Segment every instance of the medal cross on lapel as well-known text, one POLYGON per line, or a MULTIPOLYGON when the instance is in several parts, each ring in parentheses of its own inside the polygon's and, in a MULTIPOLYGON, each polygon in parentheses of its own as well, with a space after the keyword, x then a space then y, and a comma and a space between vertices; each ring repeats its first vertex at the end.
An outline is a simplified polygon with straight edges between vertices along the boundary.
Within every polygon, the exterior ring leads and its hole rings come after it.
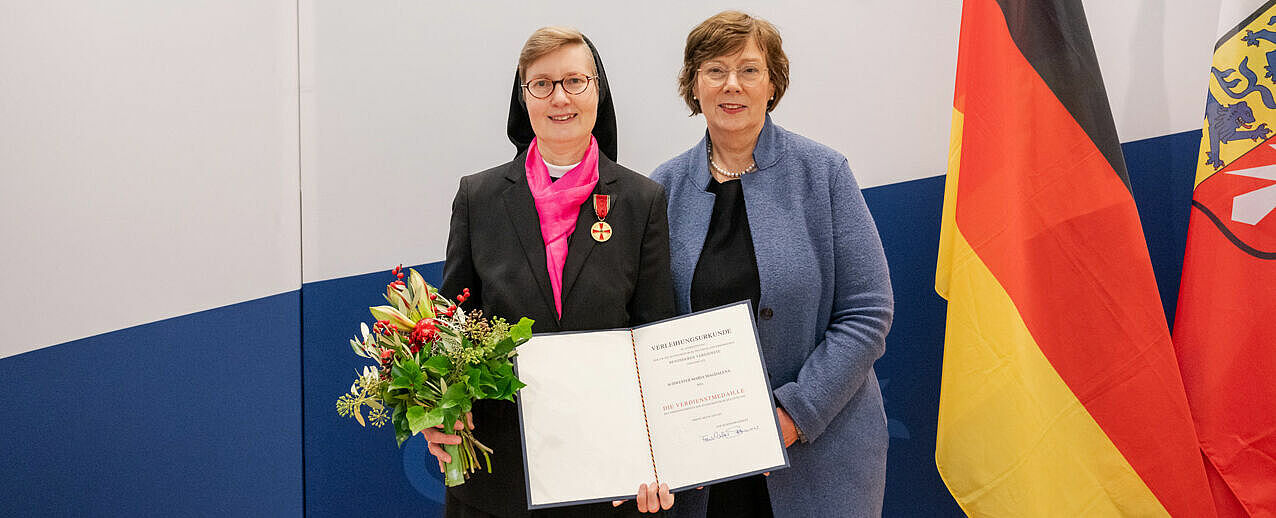
POLYGON ((610 195, 596 194, 593 197, 593 205, 598 221, 592 225, 590 233, 594 240, 601 243, 609 240, 612 235, 612 228, 605 220, 610 210, 612 200, 610 195))

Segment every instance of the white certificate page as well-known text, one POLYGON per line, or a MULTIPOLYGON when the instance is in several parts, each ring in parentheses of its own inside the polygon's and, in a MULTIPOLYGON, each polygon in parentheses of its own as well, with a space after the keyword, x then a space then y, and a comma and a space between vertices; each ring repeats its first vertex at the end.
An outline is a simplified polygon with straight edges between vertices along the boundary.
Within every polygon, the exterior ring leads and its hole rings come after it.
POLYGON ((748 304, 741 303, 657 323, 633 330, 656 466, 660 480, 675 490, 787 466, 787 460, 748 304))
MULTIPOLYGON (((638 485, 655 479, 645 425, 630 331, 617 331, 537 335, 518 348, 517 364, 518 376, 527 386, 518 393, 523 433, 530 508, 634 497, 638 485)), ((508 470, 512 465, 502 461, 499 466, 508 470)))

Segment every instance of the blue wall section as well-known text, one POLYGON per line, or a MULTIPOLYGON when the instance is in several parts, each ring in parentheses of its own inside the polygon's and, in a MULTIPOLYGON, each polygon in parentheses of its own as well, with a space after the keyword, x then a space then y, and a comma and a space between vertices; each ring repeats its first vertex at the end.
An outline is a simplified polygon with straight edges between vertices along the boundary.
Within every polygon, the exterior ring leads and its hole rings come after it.
POLYGON ((1126 143, 1122 146, 1133 191, 1167 318, 1172 326, 1182 266, 1201 132, 1197 130, 1126 143))
POLYGON ((938 248, 940 218, 945 178, 941 176, 867 189, 863 193, 876 222, 887 255, 895 301, 895 316, 886 344, 886 354, 874 365, 882 389, 891 437, 887 460, 887 488, 883 512, 884 516, 963 516, 940 478, 934 464, 935 435, 946 304, 934 291, 934 273, 938 248))
MULTIPOLYGON (((891 437, 884 516, 959 516, 963 515, 939 478, 933 461, 946 305, 933 289, 944 181, 942 176, 865 189, 865 198, 877 222, 889 261, 896 302, 895 322, 887 341, 887 352, 875 365, 885 399, 891 437)), ((442 487, 419 438, 411 440, 401 451, 394 446, 390 430, 363 430, 354 422, 336 415, 333 403, 365 363, 351 353, 345 341, 357 332, 359 321, 371 321, 365 307, 381 303, 380 294, 391 277, 386 272, 308 284, 302 288, 305 324, 306 464, 307 512, 316 516, 345 516, 372 509, 393 514, 439 515, 442 487), (365 491, 367 480, 380 480, 384 485, 376 492, 365 491)), ((1172 314, 1177 290, 1199 134, 1199 130, 1123 144, 1130 177, 1166 310, 1172 314)), ((423 275, 433 283, 441 278, 441 262, 425 265, 423 275)))
POLYGON ((12 516, 299 516, 302 509, 302 475, 299 359, 300 297, 295 291, 86 338, 0 360, 2 425, 0 431, 0 514, 12 516))

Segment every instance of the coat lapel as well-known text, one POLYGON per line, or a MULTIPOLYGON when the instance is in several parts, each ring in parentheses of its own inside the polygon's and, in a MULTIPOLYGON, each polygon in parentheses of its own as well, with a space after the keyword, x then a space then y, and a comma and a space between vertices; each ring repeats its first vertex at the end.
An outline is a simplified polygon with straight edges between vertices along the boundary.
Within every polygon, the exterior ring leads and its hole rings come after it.
POLYGON ((784 184, 792 181, 794 177, 786 174, 782 167, 775 167, 786 152, 785 140, 779 127, 775 125, 768 114, 755 148, 754 155, 757 170, 740 178, 748 222, 752 239, 763 299, 759 304, 767 303, 766 294, 781 292, 780 287, 771 284, 781 277, 776 274, 786 264, 785 247, 775 246, 776 243, 790 243, 792 229, 783 222, 801 220, 802 214, 793 212, 795 207, 785 199, 784 193, 795 192, 793 186, 784 184), (793 217, 778 217, 784 215, 793 217))
POLYGON ((548 314, 555 314, 555 307, 549 282, 544 243, 541 233, 539 218, 526 178, 525 165, 526 153, 524 152, 513 161, 506 176, 512 183, 503 193, 503 199, 507 215, 515 231, 516 237, 523 250, 524 254, 541 293, 542 303, 546 304, 548 314))
MULTIPOLYGON (((590 234, 590 229, 597 219, 593 209, 593 199, 592 195, 581 206, 575 229, 569 240, 568 252, 564 268, 562 292, 564 310, 567 306, 566 301, 589 256, 598 244, 590 234)), ((592 193, 612 195, 612 208, 625 201, 614 196, 610 184, 619 179, 619 172, 615 170, 616 164, 600 154, 599 159, 599 179, 592 193)))
POLYGON ((716 196, 707 190, 711 177, 708 168, 708 159, 706 151, 707 136, 692 150, 688 170, 684 171, 678 185, 671 186, 668 212, 671 240, 671 258, 677 308, 680 314, 690 312, 690 286, 706 237, 716 196))

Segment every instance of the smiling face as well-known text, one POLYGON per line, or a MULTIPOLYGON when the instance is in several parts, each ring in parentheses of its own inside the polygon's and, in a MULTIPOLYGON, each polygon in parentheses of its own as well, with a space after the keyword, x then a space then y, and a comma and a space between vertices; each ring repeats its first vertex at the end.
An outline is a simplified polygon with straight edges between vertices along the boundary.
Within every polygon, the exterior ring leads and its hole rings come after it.
POLYGON ((739 72, 730 73, 721 85, 715 86, 704 72, 697 73, 694 92, 712 134, 747 134, 755 136, 760 132, 765 120, 769 100, 775 91, 766 70, 766 59, 755 39, 751 37, 737 53, 710 58, 700 65, 700 70, 707 70, 711 67, 721 67, 730 71, 737 71, 752 67, 765 69, 756 83, 746 84, 739 72))
MULTIPOLYGON (((580 147, 582 140, 587 144, 596 121, 599 96, 596 80, 590 82, 585 91, 579 94, 568 94, 561 85, 555 85, 553 92, 547 98, 539 99, 534 97, 524 88, 523 94, 533 131, 542 145, 566 148, 580 147)), ((534 61, 526 67, 523 75, 525 84, 540 79, 558 81, 573 74, 595 75, 593 55, 586 45, 568 45, 549 53, 534 61)))

